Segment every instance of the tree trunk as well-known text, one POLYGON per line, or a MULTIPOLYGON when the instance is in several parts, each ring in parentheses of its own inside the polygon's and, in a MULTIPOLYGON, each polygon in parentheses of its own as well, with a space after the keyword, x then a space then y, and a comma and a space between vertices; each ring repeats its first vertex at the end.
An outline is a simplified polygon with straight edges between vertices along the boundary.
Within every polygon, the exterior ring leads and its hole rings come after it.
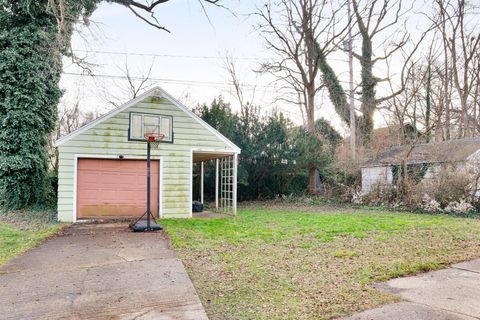
MULTIPOLYGON (((314 86, 307 88, 308 94, 307 93, 308 98, 307 105, 307 134, 311 136, 316 134, 315 125, 315 91, 314 86)), ((316 168, 314 163, 308 163, 308 178, 309 176, 308 190, 309 194, 316 194, 317 191, 316 186, 316 168)), ((310 160, 311 159, 311 155, 309 155, 310 160)))
POLYGON ((361 138, 364 145, 368 145, 371 141, 371 137, 373 129, 373 114, 376 108, 375 94, 376 95, 375 89, 377 81, 373 74, 372 49, 372 43, 370 37, 366 31, 367 30, 361 30, 362 38, 362 55, 360 63, 362 68, 361 73, 361 84, 362 88, 361 105, 361 110, 363 114, 363 120, 360 128, 361 138))
MULTIPOLYGON (((426 101, 426 105, 425 120, 425 130, 427 131, 426 136, 426 142, 429 143, 431 139, 430 121, 431 113, 431 62, 429 59, 428 63, 427 76, 426 101)), ((416 127, 414 127, 415 129, 416 131, 416 127)))
POLYGON ((308 183, 308 190, 309 194, 313 195, 317 193, 316 184, 316 169, 313 167, 309 167, 308 172, 308 178, 309 182, 308 183))

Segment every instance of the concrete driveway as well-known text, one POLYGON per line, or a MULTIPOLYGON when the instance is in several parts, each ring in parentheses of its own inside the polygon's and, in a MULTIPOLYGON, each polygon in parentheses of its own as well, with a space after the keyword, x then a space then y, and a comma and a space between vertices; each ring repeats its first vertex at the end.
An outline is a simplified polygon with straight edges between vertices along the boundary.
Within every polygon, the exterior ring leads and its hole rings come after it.
POLYGON ((480 319, 480 259, 457 264, 446 269, 430 272, 417 276, 393 279, 384 283, 377 284, 376 288, 390 292, 399 296, 403 301, 399 303, 391 304, 357 314, 344 319, 347 320, 380 320, 384 319, 395 320, 471 320, 480 319))
POLYGON ((0 319, 203 319, 208 319, 182 263, 176 256, 163 233, 131 233, 124 224, 78 224, 65 229, 61 234, 52 238, 33 250, 16 258, 0 268, 0 319))

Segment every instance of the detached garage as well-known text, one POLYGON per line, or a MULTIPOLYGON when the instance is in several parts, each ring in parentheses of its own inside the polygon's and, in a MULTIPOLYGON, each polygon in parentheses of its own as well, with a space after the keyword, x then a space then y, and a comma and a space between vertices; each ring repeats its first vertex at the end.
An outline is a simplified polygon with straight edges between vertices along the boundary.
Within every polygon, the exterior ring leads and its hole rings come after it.
MULTIPOLYGON (((157 217, 192 217, 193 163, 201 163, 202 173, 204 161, 216 161, 216 175, 215 206, 218 211, 236 212, 237 159, 240 149, 183 105, 160 88, 156 87, 60 139, 56 143, 59 153, 58 220, 66 222, 74 222, 80 219, 131 218, 141 216, 146 209, 147 188, 146 183, 147 174, 145 133, 155 131, 164 137, 158 148, 151 151, 151 212, 157 217)), ((203 199, 203 186, 201 189, 203 199)))

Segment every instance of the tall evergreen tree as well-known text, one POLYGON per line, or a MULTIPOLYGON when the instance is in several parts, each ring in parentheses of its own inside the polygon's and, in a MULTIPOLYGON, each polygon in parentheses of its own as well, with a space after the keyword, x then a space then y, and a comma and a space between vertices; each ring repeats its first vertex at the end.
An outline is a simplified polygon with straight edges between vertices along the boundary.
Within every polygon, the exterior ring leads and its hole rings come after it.
MULTIPOLYGON (((229 104, 218 98, 209 105, 202 105, 194 110, 202 119, 218 130, 242 149, 239 159, 238 176, 238 195, 240 200, 269 199, 280 195, 301 194, 305 193, 308 182, 308 169, 310 164, 314 162, 322 180, 330 174, 329 168, 335 146, 342 138, 326 120, 320 119, 315 122, 315 134, 308 134, 302 126, 295 126, 280 113, 273 113, 267 116, 261 116, 259 108, 247 104, 240 113, 232 113, 229 104)), ((205 190, 211 190, 208 194, 213 195, 215 181, 214 172, 214 162, 206 163, 205 190)))

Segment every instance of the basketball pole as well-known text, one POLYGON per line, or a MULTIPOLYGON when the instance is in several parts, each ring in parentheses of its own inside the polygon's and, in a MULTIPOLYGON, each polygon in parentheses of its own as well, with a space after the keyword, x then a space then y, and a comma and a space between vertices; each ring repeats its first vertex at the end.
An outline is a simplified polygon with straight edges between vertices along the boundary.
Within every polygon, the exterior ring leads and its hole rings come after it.
POLYGON ((147 207, 146 211, 142 215, 142 216, 130 223, 129 227, 135 232, 146 232, 162 230, 163 228, 154 221, 152 223, 151 219, 154 217, 151 211, 151 144, 154 143, 154 147, 159 145, 157 144, 164 136, 160 134, 149 133, 144 135, 147 141, 147 191, 147 207), (146 215, 147 220, 145 224, 144 220, 143 220, 146 215))
POLYGON ((151 154, 151 148, 150 141, 147 141, 147 230, 151 230, 150 223, 150 219, 151 213, 150 208, 151 194, 150 196, 151 188, 151 158, 150 160, 151 154))

